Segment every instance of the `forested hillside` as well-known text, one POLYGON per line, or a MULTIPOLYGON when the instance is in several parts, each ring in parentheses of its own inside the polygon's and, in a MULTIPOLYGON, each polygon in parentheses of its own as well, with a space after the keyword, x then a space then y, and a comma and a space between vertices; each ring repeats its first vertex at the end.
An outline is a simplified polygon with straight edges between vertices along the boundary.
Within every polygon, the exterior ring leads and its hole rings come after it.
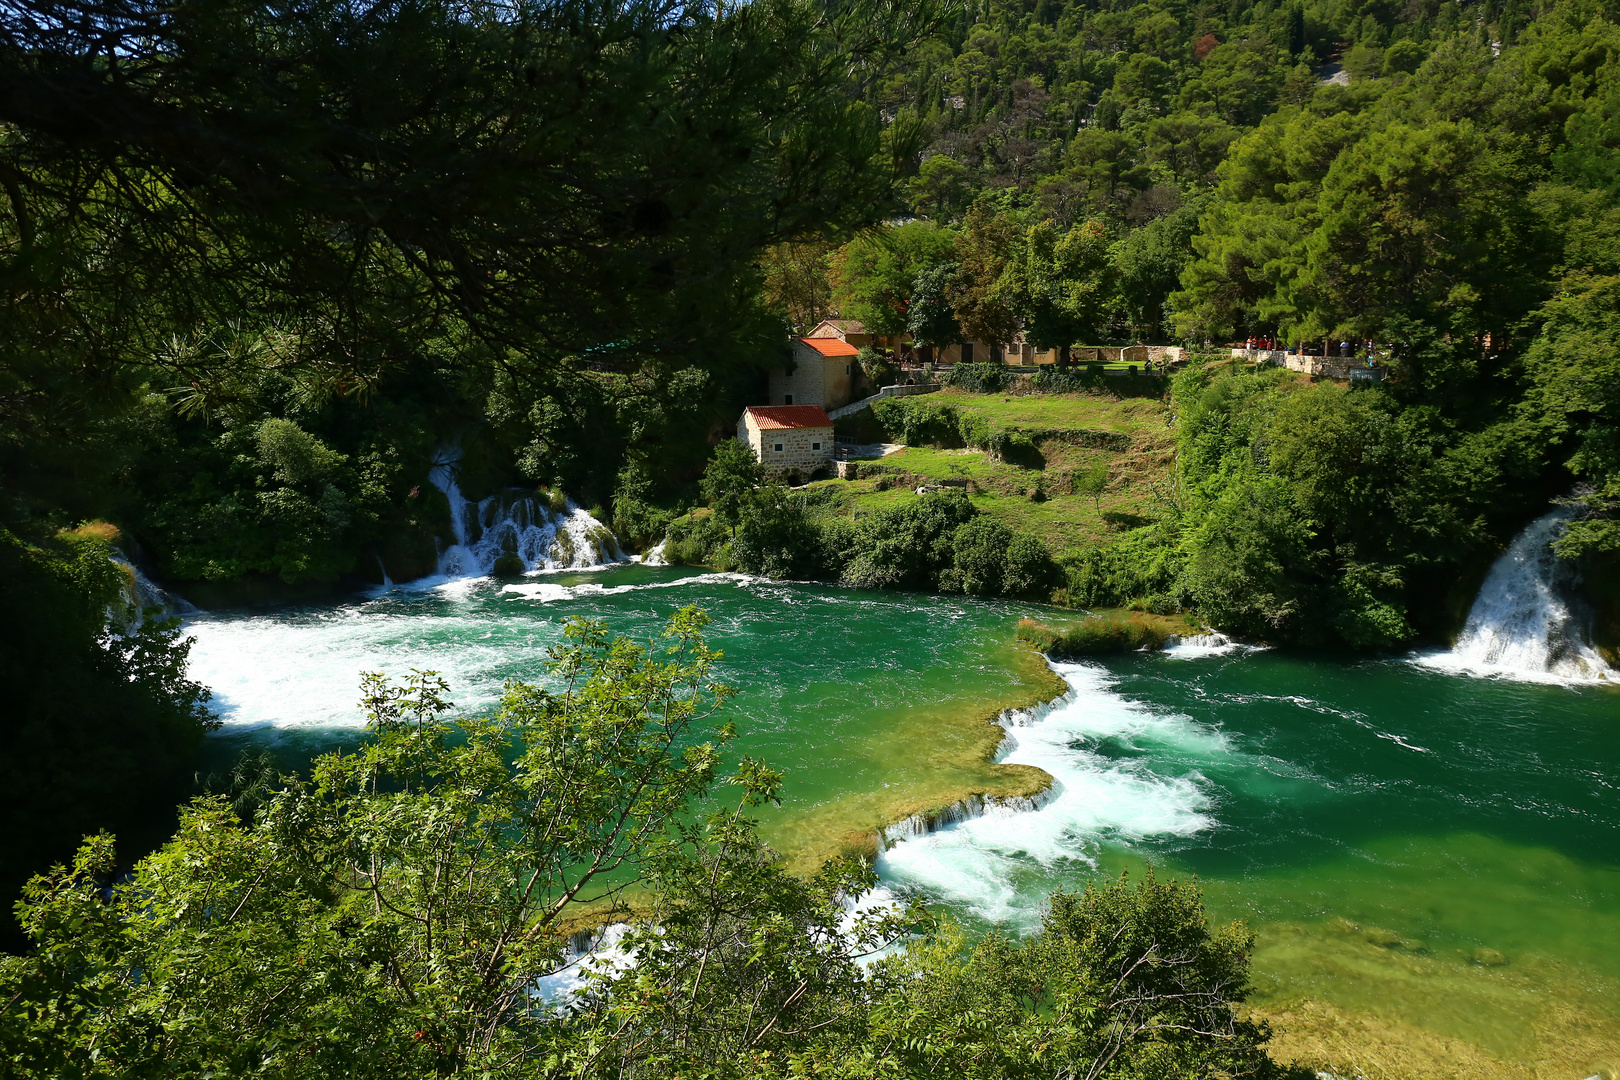
POLYGON ((831 311, 927 342, 1027 339, 1043 349, 1087 342, 1174 341, 1197 347, 1256 338, 1375 361, 1384 382, 1357 392, 1206 362, 1175 388, 1179 486, 1153 525, 1106 542, 1056 550, 1071 596, 1084 603, 1190 607, 1238 632, 1274 639, 1376 647, 1453 633, 1488 559, 1527 519, 1559 498, 1579 507, 1560 550, 1585 559, 1588 584, 1607 596, 1614 580, 1619 358, 1615 342, 1618 27, 1603 5, 1568 3, 1525 9, 1472 5, 1085 8, 976 6, 877 92, 891 130, 914 132, 927 148, 905 192, 913 220, 874 231, 840 247, 777 249, 769 296, 800 326, 831 311))

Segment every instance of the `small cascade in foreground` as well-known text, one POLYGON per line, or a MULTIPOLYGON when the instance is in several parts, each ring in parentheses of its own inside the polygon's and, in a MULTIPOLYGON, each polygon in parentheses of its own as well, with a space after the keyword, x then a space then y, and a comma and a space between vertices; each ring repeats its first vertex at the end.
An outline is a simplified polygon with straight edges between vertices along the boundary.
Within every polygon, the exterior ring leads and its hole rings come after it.
POLYGON ((513 491, 499 493, 474 504, 460 492, 457 473, 459 451, 443 451, 430 473, 430 480, 449 500, 453 542, 438 554, 437 575, 450 578, 486 576, 495 573, 503 559, 509 559, 512 572, 592 567, 625 559, 609 529, 567 497, 513 491))
POLYGON ((955 824, 980 817, 1009 817, 1042 809, 1060 794, 1055 782, 1036 795, 999 797, 974 794, 940 809, 914 814, 881 830, 879 837, 879 851, 903 840, 921 837, 955 824))
POLYGON ((1580 680, 1616 678, 1617 674, 1593 648, 1588 635, 1590 618, 1574 594, 1577 574, 1572 562, 1559 558, 1551 548, 1569 522, 1573 511, 1559 507, 1526 527, 1493 566, 1471 608, 1464 630, 1450 653, 1432 658, 1441 665, 1463 667, 1489 673, 1580 680))

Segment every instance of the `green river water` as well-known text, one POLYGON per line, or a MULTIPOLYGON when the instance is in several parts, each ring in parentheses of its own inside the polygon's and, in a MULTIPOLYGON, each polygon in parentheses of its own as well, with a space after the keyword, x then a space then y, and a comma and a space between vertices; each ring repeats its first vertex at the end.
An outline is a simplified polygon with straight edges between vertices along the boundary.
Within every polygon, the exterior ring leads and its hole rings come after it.
POLYGON ((212 687, 227 724, 213 745, 220 757, 266 743, 291 762, 361 737, 355 699, 362 670, 439 669, 464 711, 491 708, 505 679, 542 677, 545 651, 570 615, 604 618, 615 631, 646 638, 679 605, 706 608, 742 735, 737 748, 788 770, 783 806, 763 821, 768 840, 801 865, 864 843, 886 826, 970 792, 1017 792, 1038 767, 1056 781, 1042 802, 1009 804, 932 831, 894 827, 877 863, 888 891, 924 891, 973 925, 1029 929, 1049 891, 1152 862, 1161 873, 1198 875, 1215 916, 1247 919, 1258 932, 1253 1007, 1278 1028, 1277 1050, 1374 1076, 1585 1076, 1620 1064, 1620 689, 1476 678, 1397 659, 1349 660, 1234 647, 1188 648, 1049 667, 1013 640, 1018 618, 1051 611, 1013 604, 765 582, 675 568, 631 566, 529 577, 517 585, 467 579, 325 607, 195 614, 193 675, 212 687))

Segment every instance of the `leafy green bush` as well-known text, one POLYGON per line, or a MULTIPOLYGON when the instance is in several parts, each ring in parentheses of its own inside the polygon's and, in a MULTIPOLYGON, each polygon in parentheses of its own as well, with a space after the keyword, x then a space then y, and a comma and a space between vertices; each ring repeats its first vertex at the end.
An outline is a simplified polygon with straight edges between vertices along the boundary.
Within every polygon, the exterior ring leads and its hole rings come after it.
POLYGON ((900 370, 896 364, 883 354, 868 346, 858 349, 855 360, 864 381, 868 386, 879 388, 892 385, 897 381, 900 370))
POLYGON ((1062 560, 1065 600, 1076 607, 1121 607, 1136 598, 1175 592, 1186 556, 1180 545, 1180 528, 1175 521, 1167 520, 1131 530, 1110 544, 1085 547, 1066 554, 1062 560))
POLYGON ((1003 364, 971 363, 967 364, 956 364, 941 377, 940 381, 942 385, 976 393, 993 394, 1006 390, 1012 381, 1012 374, 1003 364))
POLYGON ((1071 393, 1097 389, 1105 385, 1104 367, 1100 364, 1082 364, 1063 369, 1053 365, 1039 367, 1029 382, 1031 389, 1049 393, 1071 393))
POLYGON ((222 469, 194 471, 187 487, 156 504, 148 523, 166 557, 168 573, 177 578, 222 581, 251 573, 273 575, 288 583, 331 582, 355 566, 361 541, 375 537, 377 520, 388 502, 385 483, 390 471, 380 461, 355 462, 290 420, 274 417, 227 431, 216 440, 222 469))
POLYGON ((1041 541, 1029 535, 1016 533, 1003 523, 979 515, 959 526, 951 536, 952 567, 940 575, 942 585, 950 586, 943 591, 959 590, 971 595, 1043 595, 1050 592, 1056 569, 1041 541))
POLYGON ((821 533, 808 512, 805 497, 775 484, 761 487, 750 493, 741 510, 739 527, 730 547, 730 559, 735 570, 778 578, 806 578, 818 576, 824 568, 821 533))
POLYGON ((840 554, 844 560, 839 573, 839 583, 855 588, 906 588, 926 590, 937 586, 942 572, 953 565, 951 539, 958 527, 974 517, 976 510, 963 493, 951 491, 927 494, 897 507, 859 518, 851 535, 852 548, 840 554))
POLYGON ((874 401, 870 409, 893 439, 910 446, 937 444, 947 447, 959 447, 965 445, 960 429, 960 415, 954 406, 920 397, 906 398, 885 398, 874 401))
POLYGON ((611 529, 621 546, 632 551, 645 552, 664 538, 677 513, 673 509, 652 504, 654 483, 645 464, 636 462, 621 469, 612 501, 611 529))

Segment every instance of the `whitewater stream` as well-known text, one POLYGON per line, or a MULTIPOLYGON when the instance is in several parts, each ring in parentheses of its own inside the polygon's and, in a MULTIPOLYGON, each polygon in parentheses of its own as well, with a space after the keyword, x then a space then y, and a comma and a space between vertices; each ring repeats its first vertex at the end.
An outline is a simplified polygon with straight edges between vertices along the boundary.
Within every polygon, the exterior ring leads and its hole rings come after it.
POLYGON ((1565 520, 1556 513, 1530 527, 1492 571, 1455 650, 1400 658, 1350 661, 1210 642, 1050 668, 1013 641, 1018 618, 1050 611, 1011 603, 863 592, 626 562, 584 511, 499 499, 468 509, 435 578, 320 607, 190 614, 193 674, 213 688, 226 725, 213 744, 222 760, 249 745, 270 745, 291 764, 364 736, 355 700, 362 671, 440 670, 463 711, 492 709, 507 679, 543 679, 545 651, 571 615, 599 617, 619 632, 646 638, 681 604, 707 609, 724 679, 740 688, 731 711, 743 733, 735 749, 788 769, 783 806, 762 818, 767 840, 807 865, 862 837, 881 836, 878 869, 890 894, 924 893, 973 926, 1034 930, 1046 895, 1124 870, 1197 875, 1217 917, 1247 919, 1258 933, 1253 1005, 1314 1047, 1348 1024, 1370 1043, 1466 1045, 1515 1076, 1516 1062, 1564 1062, 1577 1071, 1620 1038, 1620 690, 1582 634, 1581 614, 1546 547, 1565 520), (1031 765, 1052 776, 1051 788, 1031 799, 955 801, 1004 780, 995 763, 1031 765), (514 580, 477 576, 515 549, 531 572, 514 580))

